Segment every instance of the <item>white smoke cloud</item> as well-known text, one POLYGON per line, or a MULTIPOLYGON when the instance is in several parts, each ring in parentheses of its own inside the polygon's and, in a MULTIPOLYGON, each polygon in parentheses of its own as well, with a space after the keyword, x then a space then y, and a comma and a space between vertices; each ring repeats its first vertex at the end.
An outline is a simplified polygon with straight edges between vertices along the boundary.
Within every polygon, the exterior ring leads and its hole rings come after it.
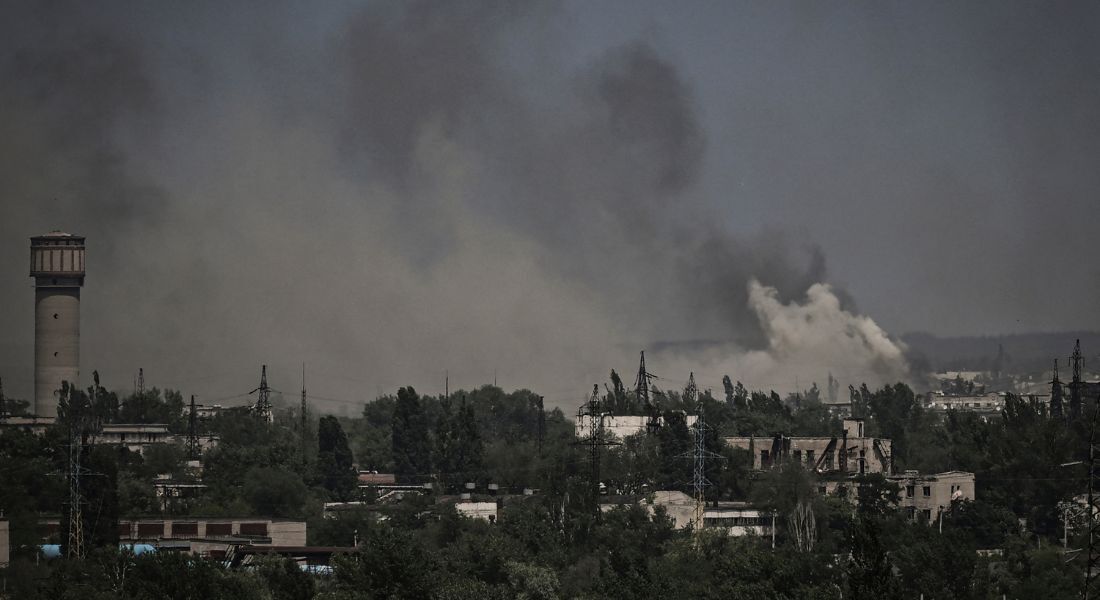
MULTIPOLYGON (((745 350, 728 346, 714 347, 698 353, 690 353, 657 362, 654 367, 664 375, 674 375, 694 370, 702 386, 720 390, 722 373, 742 382, 750 389, 775 390, 785 395, 796 388, 806 390, 816 381, 824 396, 826 379, 830 373, 845 386, 866 383, 870 386, 911 380, 903 343, 894 339, 869 317, 843 309, 841 301, 828 284, 816 283, 809 287, 803 300, 782 301, 777 290, 754 279, 748 283, 748 307, 756 316, 767 341, 767 347, 759 350, 745 350)), ((666 377, 670 387, 677 377, 666 377)))

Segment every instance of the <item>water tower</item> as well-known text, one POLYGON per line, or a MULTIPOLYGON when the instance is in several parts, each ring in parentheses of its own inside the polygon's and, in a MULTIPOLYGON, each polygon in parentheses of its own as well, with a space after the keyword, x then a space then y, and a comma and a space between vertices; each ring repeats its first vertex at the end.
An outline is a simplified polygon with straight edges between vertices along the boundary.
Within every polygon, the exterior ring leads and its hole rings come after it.
POLYGON ((79 374, 79 308, 80 292, 85 276, 85 238, 55 231, 44 235, 31 238, 30 275, 35 278, 35 381, 34 414, 41 417, 56 418, 60 387, 64 380, 77 385, 79 374))

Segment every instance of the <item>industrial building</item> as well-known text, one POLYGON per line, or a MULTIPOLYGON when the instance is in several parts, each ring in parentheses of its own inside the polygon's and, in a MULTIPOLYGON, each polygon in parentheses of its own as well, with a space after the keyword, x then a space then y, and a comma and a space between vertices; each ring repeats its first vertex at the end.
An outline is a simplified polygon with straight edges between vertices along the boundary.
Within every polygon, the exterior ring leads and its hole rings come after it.
MULTIPOLYGON (((907 470, 903 474, 886 476, 888 481, 899 486, 897 502, 899 509, 905 512, 911 519, 929 522, 936 520, 943 511, 949 509, 954 500, 975 500, 975 473, 960 471, 951 471, 934 474, 922 474, 913 470, 907 470)), ((858 481, 846 480, 842 481, 832 480, 819 483, 819 492, 826 494, 842 494, 854 504, 857 499, 858 481)))
POLYGON ((1004 393, 989 393, 977 395, 947 395, 942 392, 933 392, 926 395, 925 408, 935 413, 945 413, 951 410, 965 412, 973 412, 986 417, 998 415, 1003 411, 1005 400, 1004 393))
MULTIPOLYGON (((771 512, 754 507, 747 502, 722 501, 714 503, 707 503, 703 513, 703 529, 721 529, 731 536, 743 536, 748 535, 771 536, 774 525, 774 516, 771 512)), ((635 502, 653 515, 660 506, 672 521, 675 529, 685 529, 692 525, 697 505, 696 500, 684 492, 673 490, 661 490, 653 492, 640 500, 635 497, 607 498, 601 505, 601 511, 606 511, 635 502)))
POLYGON ((789 462, 803 465, 808 469, 821 473, 844 473, 848 474, 891 473, 892 469, 891 440, 865 436, 863 419, 849 418, 843 420, 843 433, 839 436, 822 437, 810 436, 786 436, 781 434, 773 436, 726 437, 726 445, 748 451, 753 457, 753 469, 758 470, 767 470, 789 462))
MULTIPOLYGON (((90 432, 89 444, 123 446, 132 452, 143 454, 146 448, 153 445, 166 444, 187 445, 188 435, 172 433, 165 424, 143 424, 107 423, 90 432)), ((8 417, 0 420, 0 427, 17 428, 29 430, 41 436, 54 421, 54 418, 20 417, 8 417)), ((217 445, 219 438, 213 434, 195 434, 196 444, 199 451, 203 452, 217 445)))
MULTIPOLYGON (((651 420, 650 416, 626 415, 613 415, 608 413, 600 415, 600 424, 605 434, 613 434, 617 438, 621 440, 631 435, 646 432, 651 420)), ((575 435, 579 438, 585 438, 589 436, 590 423, 588 419, 577 419, 575 425, 575 435)), ((694 425, 698 417, 694 415, 684 415, 685 423, 689 428, 694 425)), ((656 417, 657 423, 661 426, 665 425, 663 416, 656 417)))
MULTIPOLYGON (((257 517, 227 518, 182 517, 178 519, 167 518, 119 520, 119 542, 129 544, 148 544, 156 548, 190 553, 221 560, 232 547, 244 545, 255 546, 302 546, 306 545, 307 527, 303 521, 257 517)), ((58 518, 40 521, 47 538, 57 537, 61 532, 58 518)))

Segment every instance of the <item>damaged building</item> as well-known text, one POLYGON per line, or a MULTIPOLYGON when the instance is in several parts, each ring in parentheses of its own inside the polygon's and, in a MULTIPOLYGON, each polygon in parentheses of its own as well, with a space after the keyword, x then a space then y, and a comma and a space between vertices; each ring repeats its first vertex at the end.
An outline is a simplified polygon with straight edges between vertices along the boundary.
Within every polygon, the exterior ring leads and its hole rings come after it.
POLYGON ((892 473, 891 440, 866 436, 862 419, 854 418, 843 419, 843 430, 840 435, 828 436, 788 436, 781 434, 770 436, 725 437, 725 441, 728 446, 745 450, 753 456, 753 470, 767 470, 782 464, 792 462, 822 474, 837 473, 847 474, 892 473))

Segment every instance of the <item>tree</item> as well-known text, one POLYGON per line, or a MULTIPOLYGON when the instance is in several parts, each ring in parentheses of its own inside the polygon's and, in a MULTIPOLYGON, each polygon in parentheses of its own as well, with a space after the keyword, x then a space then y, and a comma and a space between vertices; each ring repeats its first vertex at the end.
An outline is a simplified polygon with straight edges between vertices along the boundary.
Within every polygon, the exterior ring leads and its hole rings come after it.
POLYGON ((276 517, 299 517, 308 491, 298 475, 288 470, 263 467, 256 467, 245 473, 243 480, 243 494, 257 515, 276 517))
POLYGON ((734 387, 734 408, 738 410, 743 410, 747 408, 749 395, 747 390, 743 384, 739 381, 737 381, 734 387))
POLYGON ((817 532, 816 519, 810 502, 802 499, 788 515, 788 530, 795 543, 796 548, 801 552, 811 552, 817 539, 817 532))
POLYGON ((167 424, 172 431, 180 432, 184 431, 186 427, 183 415, 184 404, 181 392, 170 390, 164 390, 162 395, 161 389, 154 388, 134 393, 122 400, 121 405, 118 409, 118 421, 127 423, 167 424))
POLYGON ((445 398, 440 401, 440 410, 437 416, 434 434, 434 456, 433 463, 439 474, 439 478, 445 487, 450 487, 462 483, 459 453, 459 433, 457 429, 457 421, 452 409, 452 402, 449 398, 445 398))
POLYGON ((432 469, 431 442, 429 431, 429 421, 421 405, 420 398, 412 386, 399 388, 392 425, 392 447, 395 466, 395 474, 404 482, 419 482, 425 480, 432 469))
POLYGON ((315 591, 315 585, 312 577, 308 573, 304 572, 292 558, 262 557, 255 566, 255 572, 265 582, 273 600, 308 600, 314 597, 315 591))
POLYGON ((348 444, 347 438, 337 418, 331 415, 320 418, 318 425, 318 450, 316 472, 323 486, 336 499, 342 501, 350 500, 357 486, 358 478, 354 463, 354 458, 348 444))
POLYGON ((467 473, 475 473, 481 469, 484 449, 472 404, 467 404, 464 400, 456 416, 457 447, 459 452, 459 462, 460 470, 467 473))
POLYGON ((436 583, 433 574, 437 567, 432 555, 410 533, 387 526, 380 526, 363 540, 361 552, 349 555, 338 555, 333 559, 336 591, 370 594, 366 598, 429 598, 436 583))
POLYGON ((726 403, 731 406, 734 406, 735 396, 735 390, 731 378, 727 375, 723 375, 722 381, 726 403))

